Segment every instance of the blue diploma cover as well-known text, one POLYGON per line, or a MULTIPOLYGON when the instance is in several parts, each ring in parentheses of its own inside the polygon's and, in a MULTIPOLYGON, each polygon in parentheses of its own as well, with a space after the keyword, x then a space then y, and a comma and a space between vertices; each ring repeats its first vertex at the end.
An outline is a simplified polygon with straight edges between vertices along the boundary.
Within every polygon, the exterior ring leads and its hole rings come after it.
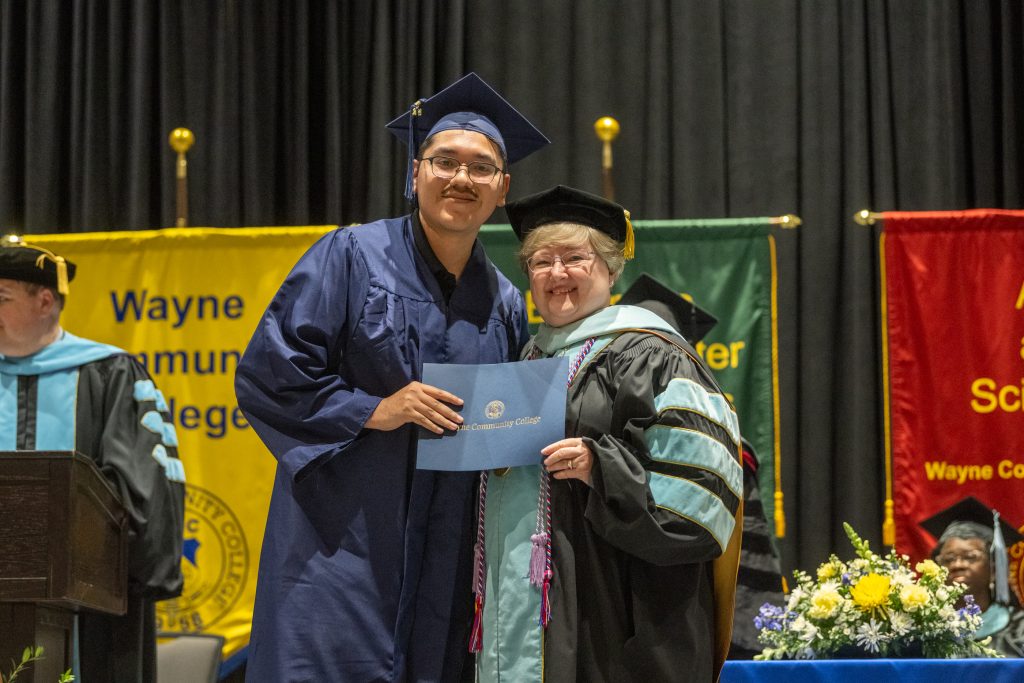
POLYGON ((543 359, 497 364, 468 365, 424 363, 422 382, 448 391, 465 401, 460 411, 464 421, 457 431, 439 435, 420 428, 417 455, 417 469, 471 471, 542 463, 541 449, 565 436, 565 413, 568 358, 543 359))

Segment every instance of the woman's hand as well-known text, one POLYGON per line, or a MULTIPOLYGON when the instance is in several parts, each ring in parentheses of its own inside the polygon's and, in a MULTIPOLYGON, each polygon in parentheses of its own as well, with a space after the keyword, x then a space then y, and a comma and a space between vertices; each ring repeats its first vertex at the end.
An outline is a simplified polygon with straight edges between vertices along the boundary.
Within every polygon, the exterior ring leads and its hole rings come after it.
POLYGON ((541 453, 547 456, 543 462, 546 469, 556 479, 565 479, 576 478, 590 486, 594 459, 593 453, 581 438, 573 437, 555 442, 542 449, 541 453))

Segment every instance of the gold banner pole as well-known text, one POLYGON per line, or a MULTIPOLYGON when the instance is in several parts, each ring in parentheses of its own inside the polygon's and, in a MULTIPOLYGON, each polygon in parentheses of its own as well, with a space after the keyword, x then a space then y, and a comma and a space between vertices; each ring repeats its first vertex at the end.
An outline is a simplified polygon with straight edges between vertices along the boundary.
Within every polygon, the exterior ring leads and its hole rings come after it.
POLYGON ((873 212, 868 209, 864 209, 854 214, 853 219, 858 225, 867 226, 872 226, 878 221, 884 219, 884 214, 873 212))
POLYGON ((802 224, 802 219, 798 216, 794 214, 787 214, 782 216, 772 217, 768 220, 770 224, 779 226, 783 229, 794 229, 800 227, 802 224))
MULTIPOLYGON (((884 467, 885 485, 885 498, 883 510, 882 544, 894 547, 895 541, 892 454, 890 413, 891 407, 890 403, 887 308, 885 247, 885 234, 883 230, 879 237, 880 298, 881 316, 881 332, 882 336, 881 351, 883 394, 884 467)), ((884 219, 884 214, 864 209, 853 215, 853 220, 859 225, 869 227, 884 219)))
POLYGON ((620 131, 620 125, 614 118, 605 116, 597 120, 594 125, 596 135, 603 142, 602 163, 602 191, 604 198, 610 201, 614 201, 613 161, 611 143, 618 135, 620 131))
POLYGON ((177 216, 175 226, 180 227, 186 227, 188 223, 188 198, 186 153, 195 142, 194 135, 188 128, 176 128, 170 133, 169 142, 172 149, 177 152, 176 171, 176 210, 177 216))

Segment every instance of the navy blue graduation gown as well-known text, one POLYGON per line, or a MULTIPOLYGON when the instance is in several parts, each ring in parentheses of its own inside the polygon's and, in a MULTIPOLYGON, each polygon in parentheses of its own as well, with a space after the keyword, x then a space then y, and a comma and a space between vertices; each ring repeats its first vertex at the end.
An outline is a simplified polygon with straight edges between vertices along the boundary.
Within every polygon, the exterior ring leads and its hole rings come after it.
POLYGON ((466 654, 471 613, 472 530, 475 474, 416 471, 416 428, 410 425, 388 432, 362 428, 381 400, 421 376, 422 363, 497 363, 516 359, 528 333, 522 295, 488 260, 479 241, 447 304, 413 240, 410 216, 337 230, 324 236, 300 259, 269 306, 245 352, 235 377, 239 405, 278 463, 261 558, 247 671, 249 681, 457 681, 466 654))

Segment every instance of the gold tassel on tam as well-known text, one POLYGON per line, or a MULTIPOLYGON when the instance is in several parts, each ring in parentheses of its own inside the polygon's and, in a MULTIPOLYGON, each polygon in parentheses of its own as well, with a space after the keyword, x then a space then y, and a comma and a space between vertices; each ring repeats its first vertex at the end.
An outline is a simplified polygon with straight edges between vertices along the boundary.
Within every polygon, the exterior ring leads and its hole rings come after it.
POLYGON ((629 260, 633 259, 635 255, 635 240, 633 227, 630 218, 630 211, 623 209, 626 223, 626 234, 624 243, 623 254, 626 259, 629 260))
POLYGON ((57 289, 60 294, 67 295, 69 291, 68 278, 66 261, 63 256, 58 256, 49 251, 37 246, 31 245, 23 245, 43 252, 36 260, 36 265, 40 270, 44 269, 45 260, 49 259, 55 263, 57 276, 57 289))

